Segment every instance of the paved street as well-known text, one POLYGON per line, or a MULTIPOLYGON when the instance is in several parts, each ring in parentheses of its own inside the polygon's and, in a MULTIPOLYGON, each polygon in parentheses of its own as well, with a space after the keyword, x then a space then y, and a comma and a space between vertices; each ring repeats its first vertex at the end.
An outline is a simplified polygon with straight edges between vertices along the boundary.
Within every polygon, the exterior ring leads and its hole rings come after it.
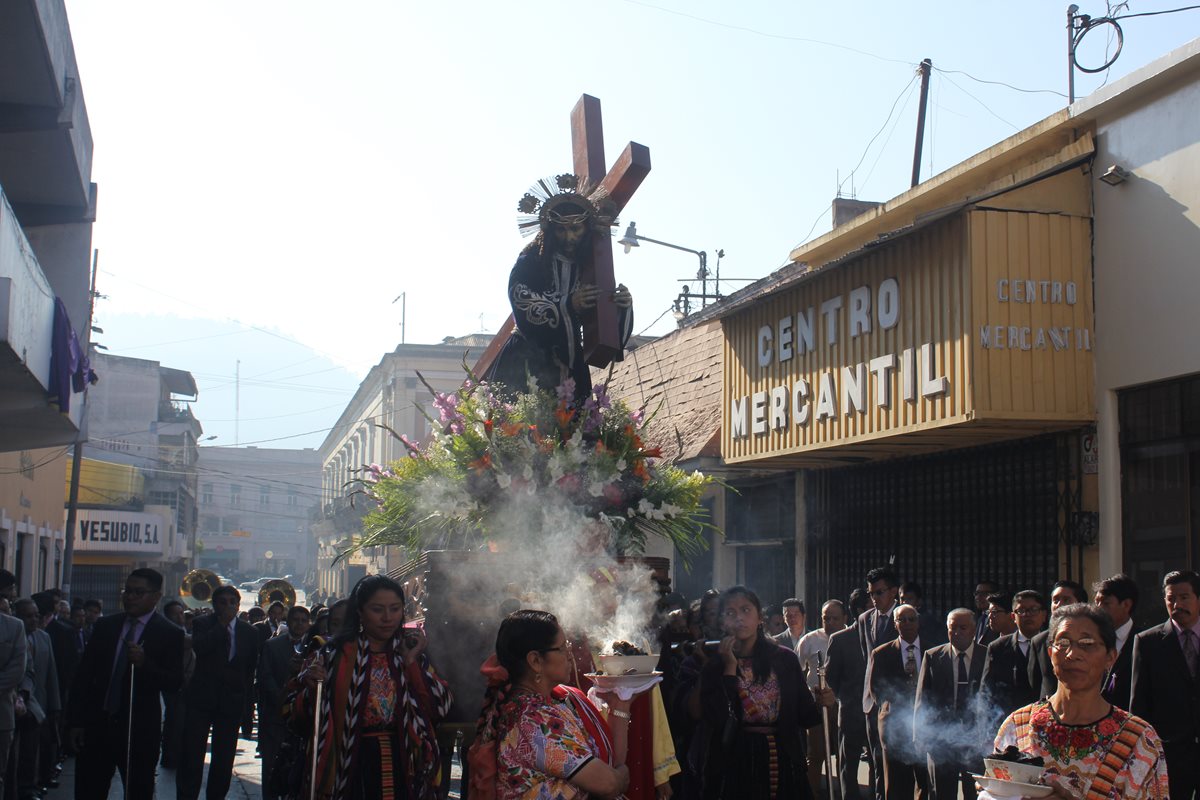
MULTIPOLYGON (((240 738, 235 760, 232 785, 227 797, 233 800, 258 800, 262 797, 261 788, 261 762, 255 758, 255 741, 240 738)), ((47 794, 46 800, 72 800, 74 788, 74 759, 68 759, 59 780, 60 786, 47 794)), ((175 796, 175 771, 158 768, 157 793, 158 800, 172 800, 175 796)), ((460 797, 458 787, 460 768, 456 760, 452 770, 452 783, 449 795, 450 800, 456 800, 460 797)), ((109 800, 123 800, 123 785, 117 775, 109 792, 109 800)), ((203 788, 199 796, 204 797, 203 788)))
MULTIPOLYGON (((232 800, 257 800, 261 798, 260 761, 255 758, 255 742, 240 738, 234 766, 233 782, 228 797, 232 800)), ((46 800, 69 800, 73 797, 75 759, 68 759, 59 780, 60 786, 47 794, 46 800)), ((157 796, 161 800, 172 800, 175 796, 175 771, 160 768, 158 773, 157 796)), ((123 785, 116 775, 109 793, 109 800, 123 800, 123 785)), ((205 796, 202 789, 201 797, 205 796)))

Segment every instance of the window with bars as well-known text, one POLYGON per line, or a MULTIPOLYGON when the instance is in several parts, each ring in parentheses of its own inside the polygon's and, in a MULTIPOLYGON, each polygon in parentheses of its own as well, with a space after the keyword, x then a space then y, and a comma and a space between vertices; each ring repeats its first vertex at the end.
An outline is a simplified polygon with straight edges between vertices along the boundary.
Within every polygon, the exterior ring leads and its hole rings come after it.
POLYGON ((1154 599, 1161 597, 1161 581, 1166 572, 1179 569, 1195 569, 1200 548, 1200 509, 1200 375, 1125 390, 1118 394, 1124 563, 1126 572, 1138 583, 1142 599, 1135 612, 1135 624, 1140 628, 1162 621, 1162 608, 1154 599))
POLYGON ((1063 434, 837 469, 806 472, 805 481, 808 585, 806 602, 813 609, 829 598, 846 599, 851 590, 864 585, 865 574, 873 567, 892 564, 901 579, 917 580, 925 588, 927 609, 940 614, 959 606, 972 607, 972 592, 977 581, 985 577, 996 579, 1010 592, 1030 588, 1046 592, 1058 576, 1059 545, 1078 506, 1079 460, 1071 457, 1071 441, 1078 452, 1078 435, 1063 434))

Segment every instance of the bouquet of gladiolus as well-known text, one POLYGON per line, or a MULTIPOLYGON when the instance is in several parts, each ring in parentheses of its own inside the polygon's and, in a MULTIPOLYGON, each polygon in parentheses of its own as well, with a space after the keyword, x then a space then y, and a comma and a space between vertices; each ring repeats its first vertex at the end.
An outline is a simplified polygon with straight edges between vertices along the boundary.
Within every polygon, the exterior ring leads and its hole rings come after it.
POLYGON ((365 518, 363 535, 345 552, 382 545, 399 545, 413 550, 442 549, 506 548, 505 539, 520 537, 527 546, 550 536, 565 516, 588 520, 590 528, 608 528, 607 548, 623 556, 643 553, 647 535, 663 536, 676 546, 685 559, 705 548, 706 511, 699 500, 713 479, 698 472, 689 473, 661 460, 660 449, 643 441, 641 434, 647 420, 644 409, 632 411, 622 402, 611 400, 602 384, 579 406, 571 379, 554 392, 534 390, 515 396, 503 394, 488 384, 467 380, 456 393, 434 393, 437 433, 422 446, 401 435, 409 456, 388 466, 367 466, 353 489, 376 504, 365 518))

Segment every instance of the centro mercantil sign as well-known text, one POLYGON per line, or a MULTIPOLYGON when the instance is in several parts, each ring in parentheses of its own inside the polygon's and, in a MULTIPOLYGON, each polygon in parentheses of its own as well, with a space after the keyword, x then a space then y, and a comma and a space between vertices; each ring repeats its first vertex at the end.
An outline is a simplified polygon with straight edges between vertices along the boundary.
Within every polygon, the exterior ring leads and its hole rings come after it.
POLYGON ((1091 388, 1092 313, 1087 220, 1071 216, 973 210, 964 211, 836 265, 818 271, 726 318, 723 454, 731 462, 803 452, 837 446, 858 446, 879 457, 900 449, 889 437, 908 435, 902 447, 909 449, 932 430, 961 425, 965 443, 1007 435, 1089 421, 1094 415, 1091 388))

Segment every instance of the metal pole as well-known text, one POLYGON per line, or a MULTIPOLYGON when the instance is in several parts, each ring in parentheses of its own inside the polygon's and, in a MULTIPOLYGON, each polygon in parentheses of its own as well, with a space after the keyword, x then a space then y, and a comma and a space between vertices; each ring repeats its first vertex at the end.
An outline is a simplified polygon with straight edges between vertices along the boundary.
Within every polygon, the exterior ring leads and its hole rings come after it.
MULTIPOLYGON (((88 390, 89 385, 85 382, 80 413, 80 420, 73 451, 72 462, 72 476, 69 490, 62 573, 60 577, 60 585, 68 600, 70 599, 73 567, 74 529, 76 525, 82 454, 82 445, 85 439, 84 430, 86 422, 88 390)), ((86 332, 90 352, 90 339, 96 293, 96 283, 98 267, 98 249, 94 249, 88 315, 82 330, 86 332)))
POLYGON ((133 719, 134 709, 134 694, 136 670, 135 665, 130 662, 129 667, 130 681, 128 725, 127 736, 126 768, 124 778, 124 794, 125 800, 129 800, 131 779, 133 719))
POLYGON ((320 713, 323 697, 323 682, 317 682, 315 697, 313 729, 313 743, 311 765, 310 788, 310 800, 317 800, 317 782, 318 766, 320 713))
MULTIPOLYGON (((825 745, 825 759, 829 800, 836 800, 834 784, 835 778, 834 764, 830 733, 829 708, 822 705, 823 740, 825 745)), ((822 655, 818 651, 816 655, 818 669, 819 687, 822 691, 826 688, 825 673, 822 655)))
POLYGON ((925 58, 920 64, 919 69, 921 77, 921 85, 914 156, 911 183, 912 187, 918 186, 925 129, 929 83, 932 64, 930 58, 925 58))
POLYGON ((1074 103, 1075 99, 1075 81, 1074 76, 1075 58, 1074 19, 1079 7, 1073 4, 1068 7, 1067 14, 1067 22, 1068 64, 1068 89, 1069 105, 1074 103))

